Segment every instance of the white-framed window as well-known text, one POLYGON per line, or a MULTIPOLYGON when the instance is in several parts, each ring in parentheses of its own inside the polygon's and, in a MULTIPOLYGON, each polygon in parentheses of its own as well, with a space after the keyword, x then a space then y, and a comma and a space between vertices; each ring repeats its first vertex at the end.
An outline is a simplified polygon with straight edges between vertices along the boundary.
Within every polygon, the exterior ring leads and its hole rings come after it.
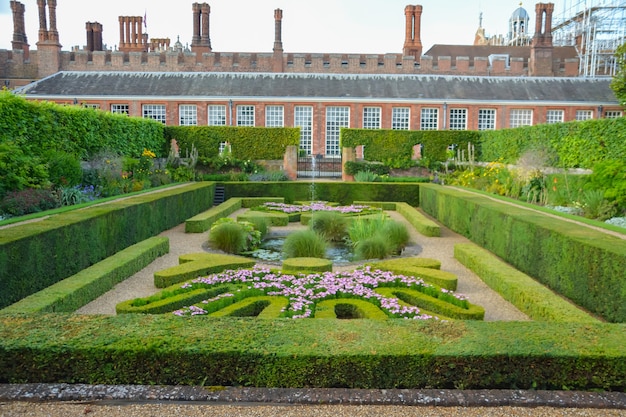
POLYGON ((349 127, 350 119, 350 108, 346 106, 330 106, 326 108, 326 155, 340 155, 340 148, 339 144, 340 132, 340 127, 349 127))
POLYGON ((111 104, 111 113, 129 115, 129 105, 127 104, 111 104))
POLYGON ((406 107, 394 107, 392 110, 392 129, 397 130, 409 130, 410 126, 410 108, 406 107))
POLYGON ((295 106, 294 111, 294 127, 300 127, 300 142, 299 149, 304 150, 308 156, 312 153, 312 134, 313 112, 313 107, 309 106, 295 106))
POLYGON ((226 126, 226 105, 208 105, 208 126, 226 126))
POLYGON ((271 106, 266 106, 265 111, 265 127, 284 127, 284 106, 269 105, 271 106))
POLYGON ((449 112, 449 130, 467 130, 467 109, 451 108, 449 112))
POLYGON ((100 104, 92 103, 83 103, 82 106, 83 108, 94 109, 100 109, 100 104))
POLYGON ((593 110, 577 110, 576 113, 575 120, 579 121, 583 121, 593 119, 593 110))
POLYGON ((252 105, 237 105, 237 126, 255 126, 255 107, 252 105))
POLYGON ((524 126, 531 126, 533 118, 533 109, 511 109, 509 116, 509 127, 512 128, 524 126))
POLYGON ((197 126, 197 105, 179 105, 179 125, 184 126, 197 126))
POLYGON ((438 130, 439 125, 438 118, 439 108, 422 108, 421 111, 420 130, 438 130))
POLYGON ((491 130, 495 130, 496 122, 496 109, 478 109, 478 131, 491 130))
POLYGON ((164 124, 166 123, 166 105, 161 105, 150 104, 148 105, 142 105, 142 114, 143 118, 150 118, 160 122, 164 124))
POLYGON ((363 107, 363 123, 362 127, 365 129, 380 129, 381 125, 381 107, 363 107))
POLYGON ((621 111, 606 111, 604 115, 605 118, 610 119, 619 118, 623 117, 623 112, 621 111))
POLYGON ((546 115, 546 123, 549 124, 560 123, 564 122, 564 110, 560 110, 550 109, 552 110, 547 110, 546 115))

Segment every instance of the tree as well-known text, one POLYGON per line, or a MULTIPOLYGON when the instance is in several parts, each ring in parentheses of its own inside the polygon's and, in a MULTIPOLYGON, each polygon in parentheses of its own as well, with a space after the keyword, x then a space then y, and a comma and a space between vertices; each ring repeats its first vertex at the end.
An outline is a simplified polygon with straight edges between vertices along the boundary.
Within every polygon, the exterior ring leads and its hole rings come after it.
POLYGON ((622 106, 626 107, 626 42, 617 48, 615 55, 617 58, 618 69, 610 85, 611 89, 613 90, 616 97, 622 106))

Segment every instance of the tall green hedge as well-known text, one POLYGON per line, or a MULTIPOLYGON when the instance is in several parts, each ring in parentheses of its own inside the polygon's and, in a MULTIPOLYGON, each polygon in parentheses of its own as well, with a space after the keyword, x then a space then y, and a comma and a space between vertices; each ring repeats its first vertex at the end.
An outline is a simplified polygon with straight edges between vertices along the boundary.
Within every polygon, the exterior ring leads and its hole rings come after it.
POLYGON ((300 128, 272 128, 250 127, 212 126, 166 126, 164 131, 166 142, 164 146, 168 147, 172 139, 176 139, 180 147, 181 155, 186 151, 190 150, 193 143, 201 157, 216 157, 219 153, 219 143, 224 142, 230 142, 232 150, 232 157, 243 160, 282 160, 287 146, 300 144, 300 128))
POLYGON ((445 161, 447 157, 446 152, 448 147, 452 145, 458 146, 462 149, 467 149, 468 142, 477 143, 479 139, 479 133, 472 131, 422 131, 357 129, 341 128, 341 147, 353 147, 365 145, 364 158, 369 161, 379 161, 394 167, 404 167, 410 165, 413 153, 413 147, 418 144, 423 144, 423 157, 428 158, 433 161, 445 161))
POLYGON ((626 154, 626 118, 617 118, 553 124, 545 124, 519 128, 480 132, 480 160, 487 161, 495 161, 501 158, 504 163, 516 163, 520 157, 528 150, 547 150, 553 160, 553 165, 565 168, 591 168, 598 162, 609 159, 621 160, 626 154))
POLYGON ((30 101, 6 91, 0 91, 0 143, 11 142, 19 145, 22 150, 34 155, 40 155, 49 150, 58 150, 86 159, 101 151, 106 150, 129 156, 140 156, 144 147, 159 152, 163 147, 163 125, 150 119, 134 118, 102 111, 74 106, 64 106, 49 102, 30 101))
POLYGON ((226 182, 218 184, 225 187, 226 198, 239 197, 283 197, 286 203, 292 203, 296 201, 311 201, 313 189, 315 200, 320 200, 334 202, 346 205, 351 204, 355 201, 398 201, 405 202, 413 206, 419 206, 419 185, 415 183, 349 183, 333 181, 297 181, 293 182, 226 182))
POLYGON ((487 389, 557 389, 582 390, 599 389, 623 391, 626 387, 625 325, 598 324, 519 322, 380 320, 262 320, 251 318, 178 317, 173 315, 126 314, 115 316, 80 316, 58 313, 43 315, 3 315, 0 321, 0 383, 64 383, 292 387, 384 389, 388 388, 487 389))
POLYGON ((213 203, 214 183, 194 183, 181 187, 177 187, 154 193, 143 194, 138 196, 84 209, 58 214, 42 220, 3 229, 0 239, 0 309, 72 275, 104 259, 129 246, 182 223, 188 218, 211 207, 213 203))
POLYGON ((623 276, 626 269, 626 240, 598 231, 516 206, 503 203, 478 194, 425 183, 420 188, 420 204, 422 209, 451 229, 463 235, 501 258, 508 263, 581 306, 611 322, 626 322, 626 281, 623 276))

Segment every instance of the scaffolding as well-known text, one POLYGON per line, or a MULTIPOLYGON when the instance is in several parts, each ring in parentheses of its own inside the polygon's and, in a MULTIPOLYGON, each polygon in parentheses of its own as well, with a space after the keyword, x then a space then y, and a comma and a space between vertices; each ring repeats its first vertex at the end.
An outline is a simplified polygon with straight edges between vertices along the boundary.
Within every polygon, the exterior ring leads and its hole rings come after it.
POLYGON ((562 13, 555 17, 553 27, 553 42, 555 46, 575 46, 579 59, 579 75, 589 77, 613 76, 618 68, 615 53, 616 49, 626 41, 626 0, 565 0, 562 13))

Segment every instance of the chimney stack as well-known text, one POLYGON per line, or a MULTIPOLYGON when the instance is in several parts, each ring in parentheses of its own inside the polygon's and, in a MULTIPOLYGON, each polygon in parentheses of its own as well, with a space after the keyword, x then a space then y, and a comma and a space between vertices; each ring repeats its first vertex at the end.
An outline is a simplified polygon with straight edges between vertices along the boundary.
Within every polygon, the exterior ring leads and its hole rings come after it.
POLYGON ((553 61, 552 15, 554 10, 554 3, 538 3, 536 6, 536 14, 535 33, 531 42, 531 52, 529 62, 529 76, 554 76, 553 61))
POLYGON ((406 26, 405 29, 405 41, 403 51, 403 56, 413 56, 417 60, 419 60, 422 54, 422 45, 420 31, 421 33, 421 23, 422 5, 409 5, 405 7, 406 26))
POLYGON ((24 51, 24 59, 28 61, 29 49, 29 45, 27 41, 27 37, 25 31, 25 21, 24 17, 25 13, 25 8, 24 4, 17 1, 11 0, 10 4, 13 15, 14 29, 12 44, 12 50, 20 50, 24 51))
POLYGON ((203 53, 210 53, 212 50, 210 38, 210 27, 209 23, 210 7, 208 3, 192 3, 193 19, 193 32, 191 47, 192 52, 197 53, 197 59, 200 60, 203 53))

